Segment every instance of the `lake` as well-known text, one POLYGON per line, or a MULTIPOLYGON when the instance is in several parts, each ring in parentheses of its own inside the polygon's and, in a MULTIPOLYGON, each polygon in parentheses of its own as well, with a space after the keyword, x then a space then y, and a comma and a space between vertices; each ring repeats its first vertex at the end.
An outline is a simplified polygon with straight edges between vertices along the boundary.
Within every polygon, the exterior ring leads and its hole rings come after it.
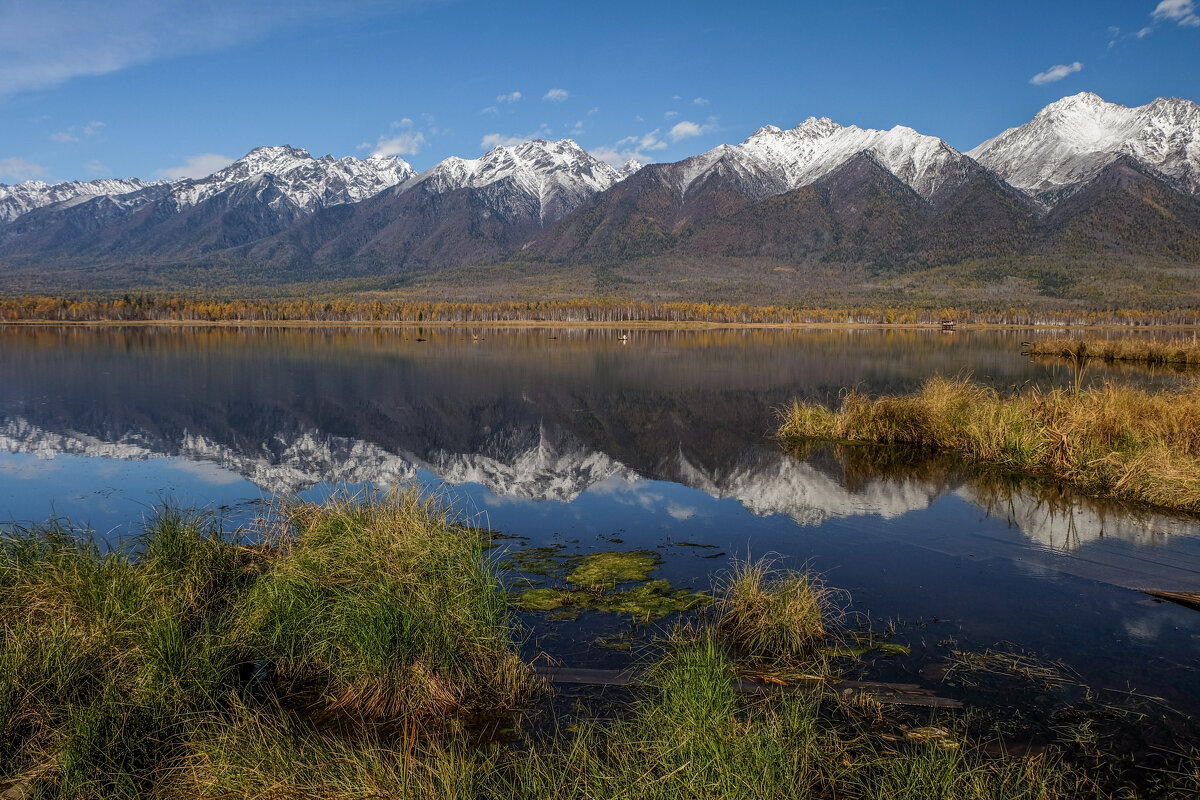
MULTIPOLYGON (((1200 713, 1200 613, 1152 598, 1136 589, 1200 590, 1200 522, 1083 499, 1052 486, 972 477, 948 461, 880 465, 852 452, 823 447, 789 455, 773 440, 777 409, 795 397, 833 402, 850 386, 869 393, 909 391, 928 376, 969 374, 996 387, 1072 385, 1070 365, 1032 362, 1020 352, 1028 331, 805 330, 627 331, 541 328, 226 328, 6 326, 0 337, 0 522, 25 526, 63 517, 109 541, 131 532, 162 503, 213 511, 234 530, 279 495, 321 500, 336 491, 414 483, 439 493, 465 517, 513 538, 501 547, 559 545, 567 553, 653 548, 664 560, 656 575, 677 586, 707 591, 734 560, 772 556, 783 566, 812 569, 837 589, 856 626, 888 629, 912 656, 870 661, 862 671, 892 679, 928 680, 928 667, 955 651, 1003 650, 1058 663, 1102 690, 1153 694, 1192 714, 1200 713)), ((620 665, 629 654, 596 645, 597 637, 629 625, 597 614, 566 625, 528 614, 532 647, 576 666, 620 665)), ((1094 366, 1083 375, 1086 382, 1113 380, 1167 387, 1187 378, 1178 372, 1094 366)))

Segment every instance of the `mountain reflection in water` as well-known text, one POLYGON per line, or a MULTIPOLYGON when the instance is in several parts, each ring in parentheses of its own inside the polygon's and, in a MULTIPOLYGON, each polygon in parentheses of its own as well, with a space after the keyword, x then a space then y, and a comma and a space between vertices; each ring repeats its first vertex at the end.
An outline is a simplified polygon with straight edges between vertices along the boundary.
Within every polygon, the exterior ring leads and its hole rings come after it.
MULTIPOLYGON (((285 494, 320 499, 336 488, 415 482, 445 491, 460 508, 503 532, 584 550, 654 547, 664 554, 660 574, 677 586, 705 588, 730 559, 775 552, 792 565, 812 565, 874 615, 912 621, 914 642, 967 641, 986 647, 1007 639, 1061 658, 1084 652, 1103 679, 1116 686, 1140 670, 1153 685, 1159 664, 1197 658, 1200 619, 1126 590, 1200 586, 1200 527, 1195 522, 1073 497, 1049 485, 971 476, 951 461, 823 447, 788 454, 774 440, 775 410, 796 397, 834 402, 847 386, 870 393, 910 391, 932 374, 970 374, 997 387, 1071 385, 1071 368, 1024 359, 1019 344, 1029 333, 840 330, 672 331, 608 330, 490 328, 477 342, 469 329, 6 327, 0 330, 0 519, 27 525, 66 512, 103 533, 133 529, 156 499, 179 499, 251 515, 242 505, 285 494), (1094 609, 1082 626, 1078 608, 1094 609)), ((1169 386, 1179 377, 1093 368, 1085 378, 1169 386)), ((563 657, 581 662, 601 657, 565 646, 563 657)), ((1200 690, 1162 690, 1193 696, 1200 711, 1200 690)))

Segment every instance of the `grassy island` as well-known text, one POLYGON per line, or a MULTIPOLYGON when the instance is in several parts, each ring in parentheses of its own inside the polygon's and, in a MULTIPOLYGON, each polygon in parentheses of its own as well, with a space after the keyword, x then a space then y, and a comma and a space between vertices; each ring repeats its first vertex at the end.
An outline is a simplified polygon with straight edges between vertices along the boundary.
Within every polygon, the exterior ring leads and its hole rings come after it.
MULTIPOLYGON (((273 508, 259 542, 234 541, 208 518, 163 511, 132 541, 112 552, 60 526, 0 533, 0 796, 7 800, 39 798, 487 798, 589 800, 596 798, 851 798, 1000 800, 1106 796, 1085 768, 1054 750, 1021 756, 988 750, 968 718, 949 711, 894 712, 833 682, 838 621, 818 580, 758 563, 740 567, 715 587, 712 606, 662 635, 641 663, 642 681, 617 691, 559 697, 523 661, 502 575, 484 533, 458 523, 436 504, 411 493, 321 505, 296 504, 273 508), (751 675, 772 691, 747 694, 742 687, 751 675)), ((582 560, 572 580, 603 594, 627 576, 582 560)), ((1192 796, 1200 777, 1179 769, 1162 773, 1152 796, 1192 796)))
POLYGON ((1112 339, 1086 338, 1039 338, 1028 344, 1028 354, 1034 357, 1057 357, 1080 363, 1093 359, 1108 362, 1129 362, 1170 366, 1200 366, 1200 339, 1168 339, 1141 337, 1123 337, 1112 339))
POLYGON ((852 444, 895 445, 953 453, 982 468, 1039 475, 1063 481, 1090 495, 1133 501, 1191 513, 1200 512, 1200 386, 1157 393, 1113 385, 1075 391, 1025 389, 1006 394, 970 380, 939 378, 928 379, 914 395, 869 398, 854 390, 846 395, 838 409, 798 401, 785 410, 778 436, 789 444, 815 439, 852 444))

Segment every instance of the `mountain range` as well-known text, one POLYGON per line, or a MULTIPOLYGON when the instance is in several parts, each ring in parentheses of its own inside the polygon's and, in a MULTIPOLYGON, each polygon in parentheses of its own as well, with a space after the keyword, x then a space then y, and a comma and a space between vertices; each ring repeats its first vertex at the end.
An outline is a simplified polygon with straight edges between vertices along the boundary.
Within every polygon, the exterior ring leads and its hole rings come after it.
POLYGON ((207 178, 146 182, 137 179, 0 186, 0 290, 50 285, 101 288, 201 280, 218 269, 226 282, 271 283, 364 276, 406 280, 448 274, 540 275, 543 281, 584 268, 634 279, 639 275, 671 279, 684 272, 727 282, 760 272, 794 295, 811 288, 816 275, 901 280, 906 276, 968 263, 975 278, 1008 281, 1031 277, 1048 297, 1099 277, 1087 263, 1154 264, 1170 276, 1200 264, 1200 106, 1185 99, 1162 99, 1131 109, 1084 92, 1050 104, 1029 121, 962 153, 942 140, 905 127, 871 131, 812 116, 788 131, 767 125, 738 145, 724 145, 678 162, 613 168, 570 141, 532 141, 496 148, 477 159, 448 158, 419 175, 400 157, 318 158, 289 146, 261 147, 207 178), (1060 278, 1046 281, 1043 267, 1060 278), (1078 273, 1061 275, 1065 263, 1078 273))

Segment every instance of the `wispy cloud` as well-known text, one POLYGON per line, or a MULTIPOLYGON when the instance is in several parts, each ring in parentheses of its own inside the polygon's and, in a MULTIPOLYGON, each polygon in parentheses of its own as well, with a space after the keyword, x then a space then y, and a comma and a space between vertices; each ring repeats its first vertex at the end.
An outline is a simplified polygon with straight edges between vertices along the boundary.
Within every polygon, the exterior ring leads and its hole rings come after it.
POLYGON ((222 155, 210 153, 189 156, 182 165, 157 170, 158 176, 171 179, 190 178, 201 178, 212 174, 232 163, 234 159, 222 155))
POLYGON ((371 156, 390 156, 417 155, 426 142, 425 136, 421 131, 401 133, 387 138, 381 137, 371 149, 371 156))
POLYGON ((692 100, 692 104, 699 106, 704 106, 709 105, 709 101, 703 97, 697 97, 692 100))
POLYGON ((588 116, 593 116, 600 113, 600 109, 597 105, 587 111, 588 116))
POLYGON ((708 123, 702 125, 686 120, 679 122, 670 131, 669 136, 673 142, 678 142, 684 139, 695 137, 711 131, 715 129, 715 124, 711 118, 708 123))
POLYGON ((0 178, 18 181, 24 181, 43 177, 47 174, 45 168, 38 164, 18 157, 0 158, 0 178))
POLYGON ((519 91, 514 91, 509 93, 496 96, 496 102, 501 103, 510 104, 518 102, 523 98, 523 94, 519 91))
POLYGON ((322 19, 384 12, 386 5, 369 0, 349 0, 336 4, 306 3, 291 4, 283 14, 277 0, 243 0, 238 3, 198 3, 191 0, 109 0, 101 4, 90 0, 58 0, 36 3, 19 0, 0 0, 0 95, 53 87, 76 77, 102 75, 155 60, 219 49, 265 37, 276 31, 322 19))
POLYGON ((552 88, 543 96, 543 100, 555 102, 562 102, 567 100, 569 96, 569 92, 567 90, 559 88, 552 88))
POLYGON ((499 115, 500 112, 497 106, 491 105, 493 106, 487 106, 480 110, 480 115, 499 115))
POLYGON ((1192 27, 1200 27, 1200 16, 1197 16, 1193 0, 1162 0, 1151 14, 1155 22, 1165 21, 1174 22, 1178 25, 1192 27))
MULTIPOLYGON (((412 119, 407 117, 392 122, 388 132, 379 136, 375 144, 364 142, 357 147, 361 150, 371 150, 371 156, 393 156, 414 155, 418 154, 427 141, 423 131, 414 130, 414 123, 412 119)), ((428 115, 421 115, 426 122, 431 122, 433 118, 428 115)))
POLYGON ((644 134, 624 137, 613 145, 605 145, 594 148, 589 151, 594 157, 615 167, 620 167, 630 160, 635 160, 643 164, 655 161, 653 153, 668 147, 668 143, 662 139, 660 129, 656 129, 644 134))
POLYGON ((543 123, 535 132, 527 135, 509 135, 498 133, 490 133, 481 138, 480 149, 489 150, 499 146, 512 146, 536 139, 546 139, 552 136, 552 130, 543 123))
POLYGON ((640 151, 654 151, 664 149, 669 145, 659 137, 660 129, 655 129, 640 136, 629 136, 622 139, 617 142, 617 147, 619 148, 632 145, 635 150, 640 151))
POLYGON ((84 166, 85 171, 92 176, 102 176, 109 175, 113 172, 107 165, 94 159, 87 162, 84 166))
POLYGON ((1080 71, 1083 67, 1081 62, 1076 61, 1068 65, 1056 65, 1045 71, 1038 73, 1029 79, 1029 83, 1036 85, 1043 85, 1055 82, 1061 80, 1069 75, 1080 71))
POLYGON ((93 136, 100 132, 105 126, 105 123, 101 121, 90 121, 80 129, 75 126, 72 126, 64 131, 55 132, 50 134, 50 139, 56 142, 63 143, 75 143, 80 141, 84 138, 93 136))

